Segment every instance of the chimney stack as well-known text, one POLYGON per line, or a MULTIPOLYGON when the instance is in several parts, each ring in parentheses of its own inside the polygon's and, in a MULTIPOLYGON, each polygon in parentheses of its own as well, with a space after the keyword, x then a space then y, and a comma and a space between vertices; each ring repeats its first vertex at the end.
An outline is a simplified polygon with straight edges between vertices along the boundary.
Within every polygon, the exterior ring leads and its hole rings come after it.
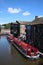
POLYGON ((38 16, 35 16, 35 20, 39 19, 38 18, 38 16))

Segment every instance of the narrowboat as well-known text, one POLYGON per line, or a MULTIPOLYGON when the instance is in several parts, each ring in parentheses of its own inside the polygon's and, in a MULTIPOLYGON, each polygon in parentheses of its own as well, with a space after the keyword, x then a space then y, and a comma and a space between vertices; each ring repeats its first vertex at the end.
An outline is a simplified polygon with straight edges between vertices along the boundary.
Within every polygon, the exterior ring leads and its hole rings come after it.
POLYGON ((22 54, 27 58, 34 59, 38 59, 40 54, 39 53, 38 49, 36 48, 35 48, 29 44, 28 44, 20 39, 19 37, 19 39, 15 37, 11 34, 9 36, 8 34, 8 39, 11 43, 12 41, 12 43, 20 52, 22 54))

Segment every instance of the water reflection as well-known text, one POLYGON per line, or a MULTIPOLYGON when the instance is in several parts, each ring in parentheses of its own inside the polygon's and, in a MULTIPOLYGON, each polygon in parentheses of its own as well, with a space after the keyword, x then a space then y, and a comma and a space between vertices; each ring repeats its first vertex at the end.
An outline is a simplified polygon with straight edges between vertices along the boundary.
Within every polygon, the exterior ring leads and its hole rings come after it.
MULTIPOLYGON (((23 57, 22 55, 14 48, 14 46, 11 45, 10 47, 11 47, 11 50, 10 51, 11 51, 11 55, 14 56, 14 54, 18 54, 16 55, 17 59, 20 59, 20 62, 23 62, 24 63, 24 65, 43 65, 43 58, 40 58, 36 60, 30 60, 30 59, 27 59, 23 57), (20 58, 22 58, 22 60, 20 58), (18 56, 18 57, 17 56, 18 56)), ((19 61, 19 60, 18 60, 19 61)))
POLYGON ((1 36, 0 34, 0 38, 1 40, 1 36))
POLYGON ((39 65, 43 65, 43 59, 40 59, 39 64, 39 65))
POLYGON ((14 48, 11 44, 10 46, 10 52, 13 57, 14 54, 14 48))
POLYGON ((24 58, 15 48, 15 47, 12 46, 11 43, 10 44, 5 36, 2 36, 0 42, 0 65, 43 65, 43 59, 41 58, 40 58, 36 60, 32 60, 24 58))

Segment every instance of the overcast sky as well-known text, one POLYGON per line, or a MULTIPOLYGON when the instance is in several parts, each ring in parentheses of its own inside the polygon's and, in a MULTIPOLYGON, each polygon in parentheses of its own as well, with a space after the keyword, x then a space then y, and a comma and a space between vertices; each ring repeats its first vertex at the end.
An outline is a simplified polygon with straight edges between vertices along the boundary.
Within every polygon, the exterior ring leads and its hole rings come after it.
POLYGON ((43 0, 0 0, 0 24, 12 22, 15 22, 16 20, 27 21, 32 21, 33 20, 35 16, 43 16, 43 0))

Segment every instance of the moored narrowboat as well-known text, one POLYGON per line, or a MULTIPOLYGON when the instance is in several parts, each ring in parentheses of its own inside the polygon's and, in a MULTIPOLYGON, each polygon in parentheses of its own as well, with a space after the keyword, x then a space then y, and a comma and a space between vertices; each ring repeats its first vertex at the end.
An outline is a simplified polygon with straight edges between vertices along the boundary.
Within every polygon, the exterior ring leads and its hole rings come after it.
POLYGON ((38 49, 33 47, 29 44, 26 43, 15 37, 12 36, 14 35, 10 35, 9 34, 8 39, 14 43, 11 43, 21 52, 24 56, 28 58, 35 59, 39 58, 39 54, 40 56, 38 49), (13 40, 14 41, 12 41, 12 40, 13 40))

